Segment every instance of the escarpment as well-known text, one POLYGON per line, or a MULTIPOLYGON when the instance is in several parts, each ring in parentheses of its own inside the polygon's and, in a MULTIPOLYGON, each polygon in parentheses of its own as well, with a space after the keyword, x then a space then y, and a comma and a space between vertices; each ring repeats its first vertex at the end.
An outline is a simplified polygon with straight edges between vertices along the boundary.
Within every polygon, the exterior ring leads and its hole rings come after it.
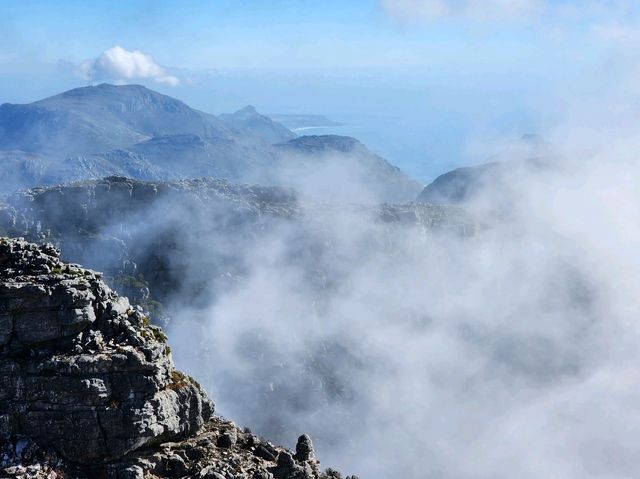
POLYGON ((340 477, 332 471, 321 473, 309 437, 301 436, 295 455, 273 445, 213 415, 213 404, 196 381, 175 369, 166 335, 126 299, 111 291, 99 273, 60 261, 59 251, 50 245, 38 246, 19 239, 0 238, 0 478, 146 478, 163 477, 304 479, 340 477))

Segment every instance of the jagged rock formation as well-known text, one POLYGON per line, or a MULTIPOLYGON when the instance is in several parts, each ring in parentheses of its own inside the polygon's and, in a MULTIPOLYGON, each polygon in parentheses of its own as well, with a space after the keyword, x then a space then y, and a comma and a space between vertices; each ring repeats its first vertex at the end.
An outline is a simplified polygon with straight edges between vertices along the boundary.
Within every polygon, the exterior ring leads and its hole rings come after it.
POLYGON ((198 384, 175 370, 165 336, 158 327, 149 324, 149 320, 108 288, 97 273, 60 262, 57 251, 50 246, 39 247, 19 240, 1 240, 0 245, 0 365, 2 372, 0 379, 0 437, 4 440, 26 436, 42 447, 54 449, 62 458, 73 462, 88 463, 116 458, 141 447, 193 434, 211 417, 213 406, 198 384))
POLYGON ((20 240, 0 238, 0 477, 68 478, 73 477, 101 478, 186 477, 213 478, 236 477, 308 479, 333 476, 320 473, 308 436, 301 436, 295 455, 264 441, 226 421, 212 417, 213 405, 196 381, 175 370, 165 335, 124 298, 118 296, 107 287, 98 273, 59 261, 59 252, 51 245, 39 246, 20 240))

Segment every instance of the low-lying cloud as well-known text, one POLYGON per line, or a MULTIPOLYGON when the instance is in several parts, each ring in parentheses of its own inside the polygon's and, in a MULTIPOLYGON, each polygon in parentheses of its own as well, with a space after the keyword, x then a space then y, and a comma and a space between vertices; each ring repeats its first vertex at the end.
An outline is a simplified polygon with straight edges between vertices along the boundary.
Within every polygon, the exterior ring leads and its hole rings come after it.
POLYGON ((158 64, 153 57, 138 50, 129 51, 117 45, 104 51, 96 58, 84 61, 79 68, 81 75, 89 81, 105 81, 126 82, 138 80, 152 80, 158 83, 177 87, 181 83, 177 77, 168 73, 167 69, 158 64))
MULTIPOLYGON (((234 287, 216 292, 209 307, 177 313, 169 333, 177 363, 204 383, 216 401, 219 412, 270 437, 291 444, 301 431, 313 435, 324 463, 364 477, 538 479, 544 477, 633 477, 640 464, 635 430, 640 426, 637 413, 637 353, 638 269, 637 248, 640 226, 634 213, 640 201, 636 182, 638 165, 606 149, 589 155, 578 154, 550 169, 514 171, 489 187, 485 201, 503 207, 507 197, 494 194, 504 180, 515 194, 509 198, 509 216, 486 224, 472 237, 424 231, 419 225, 388 224, 370 219, 357 208, 313 209, 298 221, 268 229, 238 249, 246 268, 234 287)), ((217 240, 205 241, 213 253, 220 248, 217 240)))

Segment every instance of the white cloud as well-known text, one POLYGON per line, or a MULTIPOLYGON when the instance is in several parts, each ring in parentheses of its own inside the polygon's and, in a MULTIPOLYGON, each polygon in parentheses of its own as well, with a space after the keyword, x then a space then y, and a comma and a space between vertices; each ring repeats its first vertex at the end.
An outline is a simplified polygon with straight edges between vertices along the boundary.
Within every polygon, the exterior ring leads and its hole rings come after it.
POLYGON ((180 80, 175 76, 169 74, 165 68, 156 63, 153 57, 138 50, 129 51, 117 45, 106 50, 94 59, 84 61, 80 66, 80 72, 85 79, 95 81, 105 80, 121 82, 144 79, 150 79, 160 83, 175 86, 180 85, 180 80))
POLYGON ((381 0, 380 2, 384 10, 392 16, 402 21, 411 22, 421 22, 450 17, 458 17, 472 19, 496 19, 509 18, 533 15, 542 10, 547 5, 547 0, 381 0))
POLYGON ((609 23, 611 24, 598 25, 594 27, 594 33, 597 38, 607 43, 626 48, 637 47, 640 43, 640 31, 635 26, 617 23, 609 23))
POLYGON ((637 10, 637 3, 633 0, 576 0, 568 1, 546 0, 380 0, 379 2, 384 11, 394 18, 405 23, 421 23, 445 19, 481 20, 530 20, 542 17, 563 21, 570 21, 578 19, 586 19, 595 24, 613 19, 627 21, 633 17, 632 13, 637 10))

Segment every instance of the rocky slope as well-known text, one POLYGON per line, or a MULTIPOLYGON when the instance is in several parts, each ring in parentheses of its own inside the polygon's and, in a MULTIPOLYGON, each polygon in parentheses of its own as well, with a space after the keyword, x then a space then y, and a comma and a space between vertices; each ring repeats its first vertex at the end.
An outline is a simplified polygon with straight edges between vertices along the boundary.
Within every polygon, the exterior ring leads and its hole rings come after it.
POLYGON ((175 370, 165 335, 124 298, 118 296, 105 285, 99 273, 61 262, 58 251, 51 245, 38 246, 21 240, 0 238, 0 477, 17 478, 92 478, 195 477, 212 479, 229 478, 300 478, 340 477, 335 472, 321 473, 309 438, 301 435, 295 453, 276 447, 229 422, 213 417, 213 405, 196 381, 175 370))

